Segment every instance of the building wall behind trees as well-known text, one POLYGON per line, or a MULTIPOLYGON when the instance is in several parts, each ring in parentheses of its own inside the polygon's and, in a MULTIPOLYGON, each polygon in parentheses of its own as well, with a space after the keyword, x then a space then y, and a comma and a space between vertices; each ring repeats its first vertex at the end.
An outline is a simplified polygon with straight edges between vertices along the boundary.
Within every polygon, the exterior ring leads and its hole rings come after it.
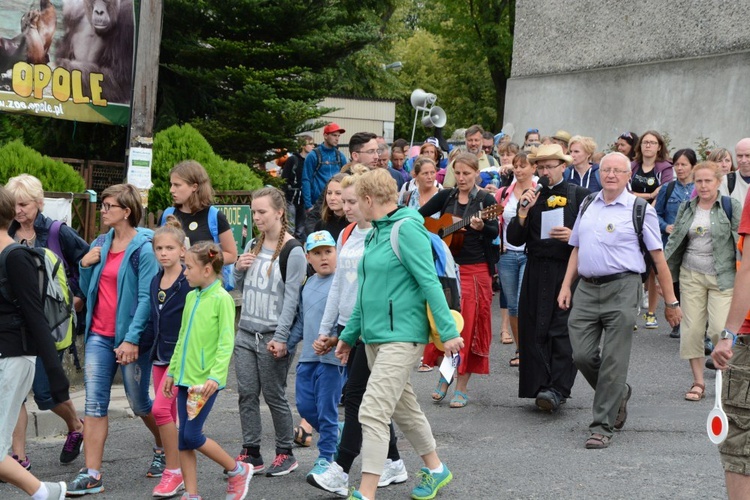
POLYGON ((539 127, 543 135, 550 135, 562 128, 571 133, 593 136, 603 150, 625 131, 640 133, 653 128, 669 135, 671 148, 695 147, 697 139, 704 136, 719 145, 733 147, 738 139, 750 135, 750 114, 741 111, 750 98, 750 11, 743 1, 694 2, 690 0, 654 1, 638 0, 619 1, 609 0, 566 2, 559 0, 536 1, 517 1, 512 71, 506 95, 505 121, 514 124, 519 136, 529 127, 539 127))

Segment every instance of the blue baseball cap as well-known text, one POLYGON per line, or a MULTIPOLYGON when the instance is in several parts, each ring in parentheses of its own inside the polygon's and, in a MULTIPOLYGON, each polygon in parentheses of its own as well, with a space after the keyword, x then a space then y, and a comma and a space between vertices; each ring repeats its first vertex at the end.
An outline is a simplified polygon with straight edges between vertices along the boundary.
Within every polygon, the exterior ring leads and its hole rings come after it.
POLYGON ((328 231, 323 230, 321 231, 317 231, 312 233, 307 237, 305 247, 306 251, 308 252, 316 248, 323 246, 329 246, 334 247, 336 246, 336 242, 332 236, 328 231))

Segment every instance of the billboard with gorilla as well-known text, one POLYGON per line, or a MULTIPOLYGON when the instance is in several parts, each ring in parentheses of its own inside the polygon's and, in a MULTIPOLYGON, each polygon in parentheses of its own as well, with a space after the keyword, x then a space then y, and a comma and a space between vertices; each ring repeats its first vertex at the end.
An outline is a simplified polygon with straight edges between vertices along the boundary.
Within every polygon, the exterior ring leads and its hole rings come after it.
POLYGON ((0 0, 0 111, 27 113, 70 120, 127 125, 129 121, 135 39, 133 0, 0 0))

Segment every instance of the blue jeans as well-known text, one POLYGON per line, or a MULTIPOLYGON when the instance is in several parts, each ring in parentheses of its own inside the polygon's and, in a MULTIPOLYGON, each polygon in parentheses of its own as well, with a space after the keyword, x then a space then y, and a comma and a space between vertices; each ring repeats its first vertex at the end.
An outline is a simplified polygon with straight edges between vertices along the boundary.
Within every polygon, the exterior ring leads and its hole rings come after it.
POLYGON ((526 254, 521 251, 508 250, 501 255, 499 262, 499 273, 502 291, 506 302, 509 315, 514 317, 518 317, 518 304, 521 286, 527 258, 526 254))
POLYGON ((192 420, 188 420, 187 407, 188 391, 188 387, 177 387, 177 408, 180 425, 178 431, 178 446, 179 450, 195 450, 203 446, 207 439, 203 432, 203 426, 211 410, 220 391, 217 390, 204 404, 199 414, 195 416, 192 420))
MULTIPOLYGON (((49 380, 44 367, 41 357, 37 356, 35 373, 32 385, 33 396, 38 408, 41 410, 50 410, 57 406, 58 403, 55 403, 51 395, 49 380)), ((65 350, 58 351, 58 357, 62 363, 65 351, 65 350)))
POLYGON ((296 404, 300 416, 306 420, 318 431, 320 435, 317 445, 319 452, 319 457, 331 462, 336 451, 336 445, 338 430, 338 404, 341 394, 341 388, 345 379, 345 368, 326 363, 302 362, 297 365, 296 386, 296 404))
POLYGON ((152 403, 149 393, 151 362, 148 355, 139 356, 137 361, 121 367, 117 362, 115 352, 115 337, 107 337, 91 332, 86 340, 85 349, 85 370, 84 375, 85 393, 85 415, 93 417, 103 417, 107 416, 111 393, 111 388, 118 366, 121 370, 125 392, 132 410, 136 416, 144 417, 151 413, 152 403))

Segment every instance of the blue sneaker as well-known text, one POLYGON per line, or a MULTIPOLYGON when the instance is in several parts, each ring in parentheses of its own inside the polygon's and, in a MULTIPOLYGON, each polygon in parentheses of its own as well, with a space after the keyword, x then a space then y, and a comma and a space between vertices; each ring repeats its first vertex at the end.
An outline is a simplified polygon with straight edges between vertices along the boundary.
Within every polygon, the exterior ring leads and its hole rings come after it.
POLYGON ((412 491, 411 498, 415 500, 432 500, 437 494, 438 490, 448 484, 453 478, 452 474, 444 464, 442 473, 433 473, 428 469, 423 467, 419 472, 420 482, 412 491))
POLYGON ((320 475, 324 473, 330 467, 330 463, 324 458, 318 458, 315 463, 314 466, 308 474, 308 476, 315 475, 320 475))
POLYGON ((350 495, 347 500, 369 500, 358 491, 352 488, 350 495))
POLYGON ((82 468, 74 480, 67 484, 67 496, 80 496, 88 494, 96 494, 104 491, 104 489, 101 474, 97 477, 89 475, 87 468, 82 468))

